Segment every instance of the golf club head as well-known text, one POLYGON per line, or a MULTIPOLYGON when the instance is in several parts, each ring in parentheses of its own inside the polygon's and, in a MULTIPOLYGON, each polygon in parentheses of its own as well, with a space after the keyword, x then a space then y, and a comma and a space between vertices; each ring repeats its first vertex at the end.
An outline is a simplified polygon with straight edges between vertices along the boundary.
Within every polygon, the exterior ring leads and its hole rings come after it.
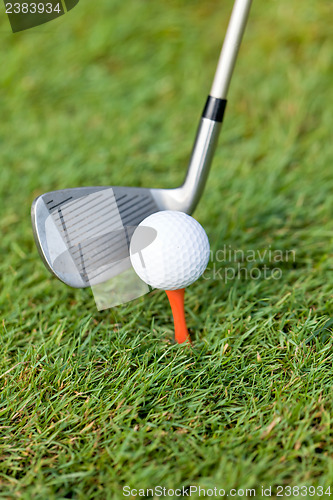
POLYGON ((148 216, 160 210, 169 209, 177 204, 177 189, 166 190, 113 186, 111 187, 81 187, 50 192, 40 196, 33 202, 31 214, 34 238, 39 252, 46 267, 61 281, 74 288, 84 288, 100 284, 130 268, 129 249, 130 239, 136 227, 148 216))
POLYGON ((60 280, 71 287, 84 288, 99 285, 131 268, 129 253, 130 238, 135 228, 147 217, 153 213, 163 210, 176 210, 191 214, 195 208, 202 194, 217 141, 221 121, 204 116, 200 123, 184 183, 179 187, 172 189, 155 189, 113 186, 109 187, 87 187, 67 189, 47 193, 38 197, 32 204, 32 220, 33 232, 37 247, 46 267, 60 280))

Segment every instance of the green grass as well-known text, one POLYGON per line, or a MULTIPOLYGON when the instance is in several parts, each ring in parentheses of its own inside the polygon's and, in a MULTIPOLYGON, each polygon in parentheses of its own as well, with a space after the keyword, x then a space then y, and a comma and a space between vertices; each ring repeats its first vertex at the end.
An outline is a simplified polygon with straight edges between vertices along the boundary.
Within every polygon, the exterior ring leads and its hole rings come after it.
MULTIPOLYGON (((186 312, 194 340, 193 350, 172 344, 173 326, 165 293, 157 292, 115 309, 98 313, 90 290, 71 290, 48 274, 40 260, 33 241, 29 215, 32 199, 45 191, 81 185, 133 185, 171 187, 182 182, 196 126, 210 84, 232 3, 215 1, 127 2, 102 0, 97 2, 81 2, 71 13, 38 29, 11 35, 7 19, 1 21, 2 68, 0 74, 1 97, 0 246, 0 307, 2 320, 0 342, 0 499, 121 499, 123 485, 139 488, 196 486, 225 488, 255 488, 285 486, 329 486, 333 482, 332 389, 333 184, 332 167, 332 6, 326 0, 281 0, 277 2, 255 2, 231 87, 225 124, 205 193, 195 215, 207 230, 214 255, 225 246, 244 251, 295 251, 295 259, 278 263, 281 279, 247 279, 243 270, 239 280, 213 279, 212 270, 226 266, 215 258, 209 263, 210 273, 187 290, 186 312)), ((247 272, 273 263, 245 262, 247 272)))

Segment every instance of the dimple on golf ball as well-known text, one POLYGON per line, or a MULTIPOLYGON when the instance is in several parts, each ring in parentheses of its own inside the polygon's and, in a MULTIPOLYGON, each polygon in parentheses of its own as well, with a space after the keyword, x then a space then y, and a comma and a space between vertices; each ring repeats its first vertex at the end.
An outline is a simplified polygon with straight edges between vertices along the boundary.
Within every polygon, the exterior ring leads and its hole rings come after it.
POLYGON ((208 264, 210 249, 208 237, 200 224, 190 216, 182 212, 166 210, 152 214, 142 221, 133 234, 130 245, 130 257, 133 268, 142 280, 154 288, 166 290, 174 290, 187 287, 198 279, 204 272, 208 264))

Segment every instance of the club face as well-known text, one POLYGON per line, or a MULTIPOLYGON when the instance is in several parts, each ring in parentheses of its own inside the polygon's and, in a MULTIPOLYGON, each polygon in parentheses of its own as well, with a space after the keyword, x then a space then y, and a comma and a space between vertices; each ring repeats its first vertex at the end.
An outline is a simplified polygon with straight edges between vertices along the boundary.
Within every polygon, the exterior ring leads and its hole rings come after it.
POLYGON ((47 268, 59 279, 68 285, 77 288, 83 288, 96 285, 121 273, 130 268, 129 245, 131 235, 139 223, 151 214, 164 208, 157 194, 152 195, 152 190, 141 188, 113 187, 86 187, 62 190, 47 193, 37 198, 32 205, 32 222, 35 241, 40 254, 47 268))

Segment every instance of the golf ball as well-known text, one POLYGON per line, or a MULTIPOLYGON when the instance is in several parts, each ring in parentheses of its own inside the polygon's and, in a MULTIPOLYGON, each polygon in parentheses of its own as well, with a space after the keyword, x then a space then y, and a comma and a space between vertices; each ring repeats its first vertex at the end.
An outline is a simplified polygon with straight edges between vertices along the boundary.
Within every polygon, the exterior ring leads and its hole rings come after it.
POLYGON ((203 273, 208 263, 210 250, 209 241, 205 231, 199 223, 190 216, 182 212, 168 210, 155 213, 149 216, 136 228, 131 239, 130 248, 130 257, 133 268, 142 280, 154 288, 166 290, 174 290, 187 287, 199 278, 203 273))

